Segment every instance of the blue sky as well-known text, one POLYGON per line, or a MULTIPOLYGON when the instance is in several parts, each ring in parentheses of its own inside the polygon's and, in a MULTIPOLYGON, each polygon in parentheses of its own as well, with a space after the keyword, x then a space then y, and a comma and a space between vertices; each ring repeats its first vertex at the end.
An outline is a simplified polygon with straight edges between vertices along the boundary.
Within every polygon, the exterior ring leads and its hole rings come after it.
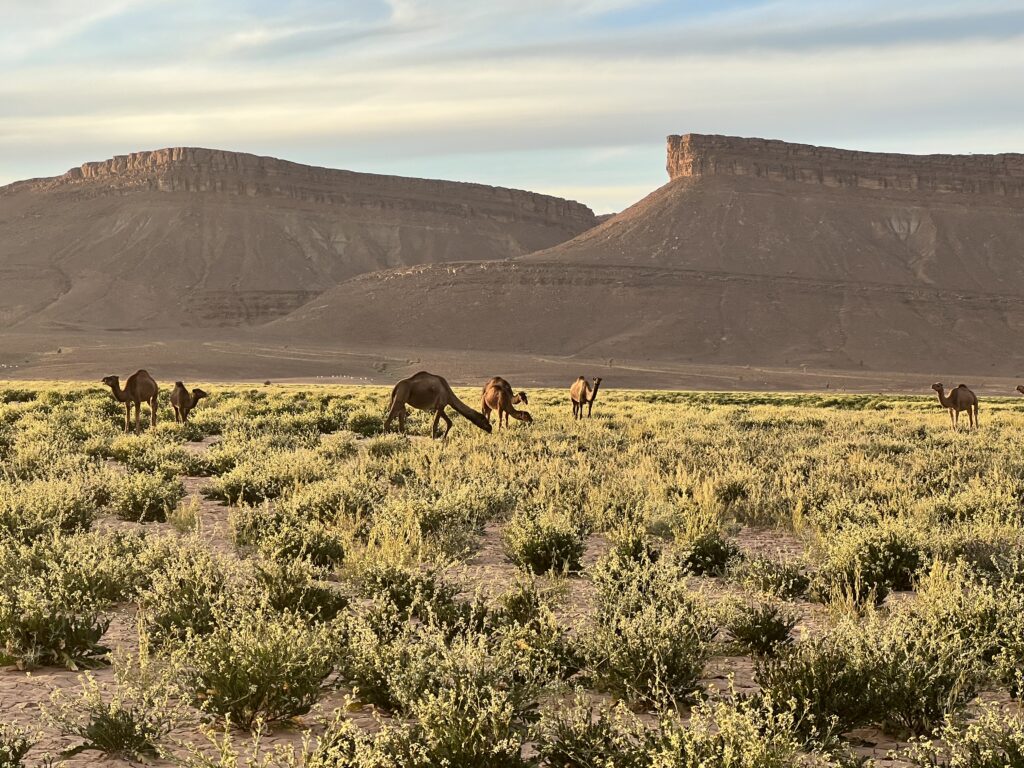
POLYGON ((1024 1, 989 0, 967 2, 684 0, 21 0, 0 0, 0 183, 63 172, 74 165, 136 150, 185 145, 225 148, 354 170, 464 180, 520 187, 579 199, 599 212, 621 210, 664 182, 664 137, 670 133, 701 132, 764 137, 871 150, 922 152, 1024 152, 1024 1))

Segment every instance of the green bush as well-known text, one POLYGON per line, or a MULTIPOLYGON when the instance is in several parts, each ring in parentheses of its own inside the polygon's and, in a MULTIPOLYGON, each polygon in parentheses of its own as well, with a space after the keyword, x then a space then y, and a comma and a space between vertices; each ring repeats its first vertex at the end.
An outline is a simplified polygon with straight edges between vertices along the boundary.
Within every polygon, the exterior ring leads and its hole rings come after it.
POLYGON ((840 734, 871 723, 877 711, 871 670, 859 646, 859 640, 852 630, 836 627, 828 634, 796 643, 774 657, 764 657, 755 661, 755 679, 776 703, 792 702, 801 716, 797 728, 805 738, 828 741, 840 734))
POLYGON ((647 731, 624 705, 596 707, 578 692, 575 704, 567 709, 545 713, 539 724, 537 738, 537 751, 544 764, 559 768, 650 768, 653 756, 649 750, 647 731))
POLYGON ((684 568, 662 557, 656 563, 623 561, 612 555, 594 577, 598 590, 598 608, 595 624, 583 638, 586 657, 598 685, 632 701, 688 700, 692 698, 709 652, 708 644, 716 629, 708 611, 687 592, 684 568))
POLYGON ((89 595, 69 589, 57 579, 45 576, 25 579, 15 584, 5 584, 0 591, 0 658, 28 669, 39 666, 63 666, 74 669, 102 664, 108 651, 100 642, 110 623, 108 618, 89 595))
POLYGON ((310 562, 303 560, 280 561, 276 560, 261 560, 253 563, 253 572, 257 583, 264 593, 268 606, 273 610, 281 613, 289 611, 299 614, 309 621, 332 621, 349 605, 349 599, 328 583, 320 580, 320 573, 310 562))
POLYGON ((805 596, 810 585, 810 579, 800 564, 773 558, 759 557, 740 562, 731 572, 742 584, 749 587, 785 600, 797 599, 805 596))
POLYGON ((547 508, 542 510, 526 509, 517 511, 506 524, 503 533, 503 541, 506 554, 513 563, 536 574, 552 572, 571 573, 579 571, 585 547, 585 537, 578 524, 565 514, 547 508))
POLYGON ((135 522, 166 522, 168 513, 173 510, 185 495, 184 486, 176 479, 165 478, 157 474, 144 474, 140 473, 126 476, 115 485, 111 494, 111 504, 118 517, 124 520, 135 522))
POLYGON ((879 526, 856 526, 832 534, 816 575, 814 589, 819 597, 826 600, 850 601, 857 605, 864 605, 871 601, 880 605, 892 590, 910 590, 914 578, 923 565, 923 550, 915 533, 907 528, 900 528, 892 523, 879 526))
POLYGON ((23 768, 25 757, 34 745, 34 737, 28 730, 9 723, 0 723, 0 768, 23 768))
POLYGON ((906 763, 917 768, 1018 768, 1024 765, 1024 722, 1019 713, 1012 713, 993 703, 982 705, 979 716, 966 722, 961 718, 950 719, 934 732, 933 739, 921 738, 913 741, 909 747, 898 751, 898 757, 906 763))
POLYGON ((367 410, 361 410, 349 414, 346 423, 346 429, 351 432, 355 433, 364 437, 371 437, 379 435, 383 432, 383 416, 379 413, 367 410))
POLYGON ((726 628, 731 638, 752 653, 762 656, 776 654, 781 647, 792 643, 792 631, 797 622, 797 615, 783 606, 773 603, 743 603, 732 611, 726 621, 726 628))
POLYGON ((80 475, 69 478, 46 478, 17 483, 0 483, 0 532, 18 540, 28 542, 54 532, 66 533, 89 530, 94 522, 103 491, 95 476, 80 475))
POLYGON ((242 502, 253 504, 289 493, 301 485, 323 479, 330 474, 330 466, 322 455, 311 449, 297 449, 291 450, 275 449, 255 454, 246 451, 246 457, 227 472, 204 487, 203 492, 206 496, 235 504, 242 502))
POLYGON ((310 625, 293 615, 247 611, 222 620, 208 635, 191 637, 182 648, 181 661, 186 668, 185 679, 195 704, 206 712, 226 718, 233 724, 251 729, 259 721, 270 723, 306 714, 317 701, 324 681, 331 674, 336 654, 331 633, 326 625, 310 625))

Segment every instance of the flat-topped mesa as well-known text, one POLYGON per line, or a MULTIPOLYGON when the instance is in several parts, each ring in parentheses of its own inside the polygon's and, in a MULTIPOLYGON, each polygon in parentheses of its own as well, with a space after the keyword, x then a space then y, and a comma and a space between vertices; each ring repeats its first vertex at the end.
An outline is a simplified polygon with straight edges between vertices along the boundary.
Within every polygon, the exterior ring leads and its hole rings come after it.
POLYGON ((988 155, 916 155, 864 152, 790 143, 784 141, 697 134, 670 135, 667 139, 667 170, 671 179, 717 176, 757 177, 775 181, 790 181, 836 187, 882 190, 985 194, 1017 197, 1024 196, 1024 155, 1015 153, 988 155))
POLYGON ((595 224, 594 213, 584 204, 556 197, 520 190, 470 183, 389 176, 310 166, 264 156, 205 148, 179 147, 119 155, 105 161, 89 162, 56 177, 29 180, 0 188, 0 192, 29 189, 40 190, 81 189, 96 193, 146 191, 173 192, 211 192, 257 197, 282 197, 307 201, 380 209, 439 212, 456 216, 480 215, 509 220, 534 217, 574 221, 586 227, 595 224))

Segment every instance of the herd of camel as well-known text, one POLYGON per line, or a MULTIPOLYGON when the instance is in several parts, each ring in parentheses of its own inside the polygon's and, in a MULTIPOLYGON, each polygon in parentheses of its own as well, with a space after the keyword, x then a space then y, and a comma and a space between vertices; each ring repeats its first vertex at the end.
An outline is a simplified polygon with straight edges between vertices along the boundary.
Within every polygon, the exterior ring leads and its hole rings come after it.
MULTIPOLYGON (((434 414, 431 430, 431 437, 446 437, 453 423, 445 412, 449 406, 485 432, 492 432, 491 413, 497 412, 499 428, 508 427, 509 417, 530 424, 533 420, 529 412, 515 407, 528 404, 527 392, 514 393, 509 382, 500 377, 491 378, 483 387, 480 412, 475 411, 457 397, 444 377, 422 371, 398 382, 392 390, 388 409, 384 422, 384 431, 388 430, 394 419, 398 419, 400 431, 405 431, 408 406, 434 414), (440 421, 445 421, 444 433, 438 434, 440 421)), ((102 383, 111 388, 114 399, 125 404, 125 432, 131 431, 131 418, 133 405, 135 410, 135 432, 139 433, 141 403, 149 404, 152 427, 157 423, 158 384, 146 370, 140 370, 128 377, 122 389, 118 376, 103 377, 102 383)), ((960 413, 966 411, 970 430, 978 427, 978 399, 974 392, 962 384, 946 393, 943 383, 932 384, 942 406, 948 410, 953 428, 957 429, 960 413)), ((569 391, 574 420, 590 417, 602 380, 599 376, 592 379, 592 384, 580 375, 572 384, 569 391)), ((181 381, 176 381, 170 397, 177 423, 187 422, 189 414, 207 393, 200 389, 188 390, 181 381)), ((1024 395, 1024 384, 1015 389, 1024 395)))
MULTIPOLYGON (((431 429, 432 438, 438 437, 438 424, 443 420, 446 426, 442 437, 446 437, 453 423, 444 411, 448 406, 488 433, 492 431, 491 412, 498 413, 498 425, 508 427, 510 417, 530 424, 533 420, 529 412, 514 406, 528 403, 527 392, 513 393, 511 385, 502 377, 493 377, 483 388, 480 412, 473 410, 456 396, 445 378, 422 371, 398 382, 392 390, 387 414, 384 421, 385 432, 397 416, 400 430, 404 432, 408 406, 435 414, 431 429)), ((143 401, 149 405, 152 426, 156 426, 159 388, 158 384, 146 370, 139 370, 128 377, 122 389, 118 375, 105 376, 101 381, 110 388, 115 400, 125 405, 125 432, 130 432, 133 406, 135 410, 134 432, 140 433, 141 407, 143 401)), ((595 376, 592 385, 581 375, 571 386, 570 395, 574 419, 582 419, 586 408, 586 416, 590 417, 602 379, 595 376)), ((189 391, 181 381, 177 381, 169 397, 177 423, 186 423, 190 413, 207 393, 197 388, 189 391)))

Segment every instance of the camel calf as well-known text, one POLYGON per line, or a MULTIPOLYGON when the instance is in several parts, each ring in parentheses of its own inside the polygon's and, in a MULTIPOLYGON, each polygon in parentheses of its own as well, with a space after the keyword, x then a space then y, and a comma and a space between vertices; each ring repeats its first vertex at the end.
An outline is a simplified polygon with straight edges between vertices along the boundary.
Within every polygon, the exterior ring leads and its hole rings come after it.
POLYGON ((209 396, 206 392, 198 388, 194 389, 191 394, 181 381, 176 381, 170 396, 170 401, 175 413, 175 417, 176 423, 187 423, 189 414, 196 406, 199 400, 209 396))
POLYGON ((498 425, 500 430, 504 419, 504 424, 507 429, 509 416, 526 423, 532 423, 533 419, 528 411, 515 409, 514 404, 521 403, 528 404, 527 394, 523 392, 513 395, 513 391, 509 383, 501 377, 494 377, 485 384, 482 395, 482 412, 489 422, 491 410, 498 411, 499 421, 498 425))

